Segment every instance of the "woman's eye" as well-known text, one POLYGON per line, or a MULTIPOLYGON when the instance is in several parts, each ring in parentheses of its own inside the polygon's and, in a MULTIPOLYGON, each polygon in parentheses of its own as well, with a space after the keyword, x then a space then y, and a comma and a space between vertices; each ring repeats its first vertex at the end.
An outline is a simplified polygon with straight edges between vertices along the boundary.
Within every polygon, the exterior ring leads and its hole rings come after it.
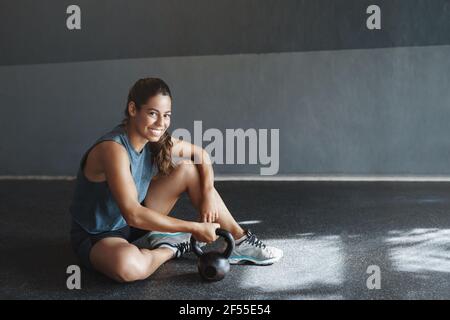
POLYGON ((150 112, 149 115, 151 116, 155 116, 156 114, 156 112, 150 112))
POLYGON ((165 116, 166 118, 170 118, 172 116, 170 114, 166 114, 165 116))

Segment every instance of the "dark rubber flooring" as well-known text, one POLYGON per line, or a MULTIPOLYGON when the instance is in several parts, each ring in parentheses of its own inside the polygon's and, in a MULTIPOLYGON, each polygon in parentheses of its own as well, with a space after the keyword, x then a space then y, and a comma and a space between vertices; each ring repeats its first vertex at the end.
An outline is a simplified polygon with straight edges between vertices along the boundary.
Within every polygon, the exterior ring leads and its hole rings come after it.
MULTIPOLYGON (((196 270, 196 259, 192 254, 180 259, 167 262, 148 279, 130 284, 118 284, 95 272, 82 269, 81 290, 69 290, 66 286, 66 267, 78 262, 71 250, 68 237, 69 227, 68 208, 74 185, 74 181, 0 181, 0 298, 5 299, 450 299, 450 183, 417 183, 295 182, 217 182, 216 186, 233 215, 269 244, 282 248, 286 256, 278 263, 270 266, 232 266, 231 271, 223 281, 212 283, 202 282, 196 270), (367 273, 368 266, 380 267, 380 289, 368 289, 366 283, 371 274, 367 273)), ((173 216, 195 220, 195 212, 184 195, 173 210, 173 216)))

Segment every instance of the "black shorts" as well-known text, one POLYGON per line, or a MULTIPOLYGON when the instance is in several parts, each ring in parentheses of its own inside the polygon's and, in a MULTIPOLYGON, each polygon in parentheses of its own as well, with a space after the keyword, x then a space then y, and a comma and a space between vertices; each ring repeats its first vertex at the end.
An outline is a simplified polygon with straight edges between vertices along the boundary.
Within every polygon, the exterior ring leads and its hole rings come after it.
POLYGON ((130 243, 140 238, 149 232, 149 231, 144 230, 128 226, 128 225, 120 229, 112 231, 105 232, 97 234, 92 234, 85 231, 79 224, 72 220, 70 235, 72 248, 79 259, 82 265, 90 269, 94 269, 90 261, 90 252, 93 246, 99 241, 105 238, 112 237, 117 237, 122 238, 126 240, 130 243))

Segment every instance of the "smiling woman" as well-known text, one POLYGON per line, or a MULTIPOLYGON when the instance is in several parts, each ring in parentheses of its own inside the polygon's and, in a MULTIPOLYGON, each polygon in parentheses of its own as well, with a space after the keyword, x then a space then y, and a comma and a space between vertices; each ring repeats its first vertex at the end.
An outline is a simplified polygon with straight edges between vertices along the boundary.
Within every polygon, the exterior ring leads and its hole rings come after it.
POLYGON ((170 89, 162 79, 147 78, 138 80, 129 91, 124 120, 110 132, 98 139, 82 158, 77 176, 75 191, 70 210, 72 217, 71 240, 74 250, 84 265, 97 270, 120 282, 128 282, 147 278, 165 261, 176 258, 189 251, 191 234, 200 242, 209 243, 217 239, 216 229, 220 227, 230 232, 236 241, 236 246, 230 257, 230 262, 236 264, 246 261, 261 265, 272 264, 282 258, 282 251, 265 245, 249 230, 245 230, 234 220, 214 186, 214 174, 208 153, 200 147, 174 138, 168 133, 172 103, 170 89), (188 194, 192 203, 199 213, 198 222, 182 220, 167 216, 183 192, 188 194), (188 159, 175 165, 172 160, 175 156, 188 159), (144 237, 139 247, 132 242, 144 237))
POLYGON ((127 101, 127 105, 124 112, 126 117, 122 122, 122 126, 127 130, 135 130, 137 134, 129 134, 131 143, 141 152, 147 142, 153 142, 150 146, 152 150, 153 161, 157 164, 158 170, 164 174, 168 174, 173 168, 170 158, 171 149, 173 144, 170 135, 167 130, 170 125, 171 109, 171 93, 169 87, 164 81, 154 78, 140 79, 130 90, 127 101), (130 126, 131 117, 136 125, 130 126))

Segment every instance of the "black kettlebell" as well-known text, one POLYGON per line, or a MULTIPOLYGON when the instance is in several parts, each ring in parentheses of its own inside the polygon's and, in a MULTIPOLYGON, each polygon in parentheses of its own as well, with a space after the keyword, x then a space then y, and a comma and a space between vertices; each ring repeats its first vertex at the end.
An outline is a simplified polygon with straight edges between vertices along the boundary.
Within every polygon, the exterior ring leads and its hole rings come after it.
POLYGON ((230 232, 223 229, 216 229, 216 235, 221 236, 225 239, 228 245, 224 252, 222 253, 215 251, 204 253, 197 243, 196 239, 192 236, 190 240, 192 249, 195 254, 199 257, 198 262, 198 270, 202 278, 208 281, 218 281, 223 279, 230 269, 230 265, 228 259, 232 252, 235 246, 234 239, 230 232))

